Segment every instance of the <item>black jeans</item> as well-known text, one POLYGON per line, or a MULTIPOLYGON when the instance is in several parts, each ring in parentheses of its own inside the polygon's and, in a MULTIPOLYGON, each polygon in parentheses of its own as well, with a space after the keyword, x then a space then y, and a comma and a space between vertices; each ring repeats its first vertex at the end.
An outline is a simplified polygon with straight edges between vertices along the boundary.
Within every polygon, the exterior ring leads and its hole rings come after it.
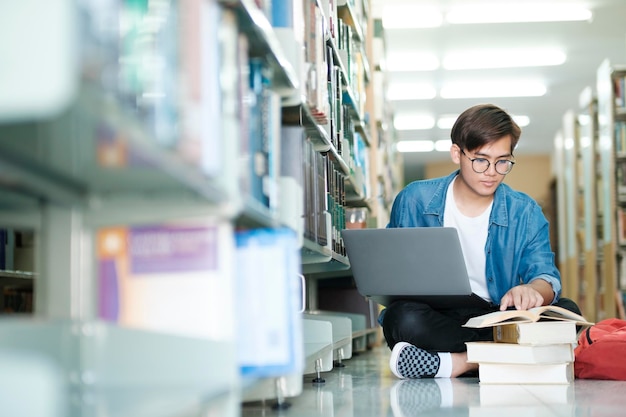
MULTIPOLYGON (((493 331, 492 327, 480 329, 462 327, 469 318, 495 311, 500 307, 486 308, 464 308, 444 310, 435 310, 426 304, 413 301, 405 301, 399 300, 388 306, 383 317, 383 333, 390 349, 398 342, 403 341, 429 351, 448 352, 461 352, 466 351, 465 342, 476 341, 493 341, 493 331)), ((579 314, 580 310, 574 301, 562 297, 555 305, 559 306, 579 314)))

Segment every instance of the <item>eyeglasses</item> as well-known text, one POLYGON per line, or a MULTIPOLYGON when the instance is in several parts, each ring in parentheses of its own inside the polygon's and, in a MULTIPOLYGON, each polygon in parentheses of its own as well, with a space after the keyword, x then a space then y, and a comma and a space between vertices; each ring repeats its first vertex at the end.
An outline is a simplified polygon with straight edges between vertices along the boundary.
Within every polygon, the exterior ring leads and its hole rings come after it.
MULTIPOLYGON (((487 171, 491 165, 491 163, 488 159, 482 158, 470 158, 461 148, 461 153, 465 156, 471 161, 472 165, 472 169, 477 173, 483 173, 487 171)), ((500 159, 495 162, 495 170, 498 174, 505 175, 509 173, 512 169, 515 162, 511 160, 504 159, 500 159)))

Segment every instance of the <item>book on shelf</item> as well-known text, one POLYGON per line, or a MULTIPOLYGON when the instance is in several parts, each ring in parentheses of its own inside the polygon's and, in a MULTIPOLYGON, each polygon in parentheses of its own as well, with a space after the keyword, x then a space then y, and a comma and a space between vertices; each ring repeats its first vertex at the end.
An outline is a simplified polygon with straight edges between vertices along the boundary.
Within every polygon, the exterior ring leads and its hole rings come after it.
POLYGON ((294 24, 294 8, 295 6, 293 1, 289 0, 271 0, 271 18, 269 15, 268 18, 270 19, 271 23, 274 28, 293 28, 294 24))
MULTIPOLYGON (((256 64, 252 62, 249 53, 250 42, 244 33, 239 33, 235 36, 231 33, 232 48, 236 51, 236 60, 230 61, 236 83, 231 85, 230 95, 224 97, 225 103, 231 103, 235 108, 234 118, 232 120, 236 121, 237 128, 230 127, 233 133, 237 132, 236 140, 232 141, 235 145, 233 154, 238 164, 232 164, 236 167, 238 190, 244 199, 248 197, 254 198, 254 190, 261 187, 255 180, 253 161, 256 149, 254 140, 260 136, 260 126, 259 113, 257 101, 259 80, 252 74, 256 64)), ((222 114, 217 112, 218 116, 222 114)))
POLYGON ((12 231, 8 229, 0 229, 0 270, 13 270, 13 259, 12 248, 10 244, 10 235, 12 235, 12 231))
MULTIPOLYGON (((215 182, 235 204, 240 204, 250 196, 250 172, 246 159, 250 154, 248 141, 251 118, 249 103, 250 95, 249 79, 250 75, 248 48, 252 46, 245 33, 239 31, 237 13, 233 9, 222 7, 218 6, 219 11, 212 17, 212 25, 204 25, 206 30, 213 30, 218 33, 217 50, 213 61, 207 55, 203 62, 207 68, 214 68, 218 65, 219 82, 217 86, 204 84, 204 91, 214 88, 206 93, 214 96, 212 104, 214 109, 211 116, 220 118, 215 126, 208 124, 213 119, 207 116, 203 121, 212 141, 210 145, 202 147, 204 161, 220 162, 218 171, 213 170, 215 182)), ((206 170, 204 162, 201 166, 206 170)))
POLYGON ((313 179, 314 207, 316 230, 315 230, 317 242, 320 246, 328 246, 328 241, 333 238, 329 234, 331 225, 329 224, 330 220, 328 202, 328 190, 327 178, 329 174, 327 167, 328 154, 325 154, 314 151, 312 155, 313 179))
POLYGON ((304 207, 305 196, 304 163, 305 158, 304 153, 306 138, 305 128, 301 126, 281 126, 281 140, 279 186, 280 191, 279 195, 280 201, 278 205, 278 217, 282 220, 284 225, 289 227, 295 231, 299 237, 299 246, 301 246, 305 228, 305 217, 306 215, 304 207))
POLYGON ((310 110, 314 118, 318 124, 325 125, 329 124, 329 115, 330 107, 327 77, 328 65, 326 51, 326 34, 324 17, 321 9, 316 2, 310 2, 304 8, 305 26, 305 60, 308 69, 305 76, 306 96, 306 103, 310 110))
POLYGON ((0 276, 0 316, 4 314, 21 313, 33 313, 34 300, 33 295, 33 289, 32 285, 2 286, 2 279, 0 276))
POLYGON ((232 225, 226 220, 208 217, 153 225, 103 228, 97 231, 98 317, 103 320, 116 323, 120 326, 187 336, 226 341, 234 339, 235 315, 233 306, 235 249, 232 225))
POLYGON ((301 305, 300 255, 295 231, 286 228, 274 229, 250 229, 236 232, 237 254, 237 266, 236 309, 239 313, 237 323, 238 347, 238 357, 241 375, 253 377, 270 377, 302 372, 304 362, 301 305))
POLYGON ((265 80, 268 84, 264 91, 262 103, 263 126, 262 145, 262 151, 266 155, 267 161, 266 173, 263 177, 262 186, 264 198, 270 211, 275 213, 279 208, 279 197, 280 155, 282 147, 281 139, 282 113, 281 96, 276 92, 269 88, 269 80, 265 80))
POLYGON ((318 3, 322 9, 324 19, 325 19, 324 23, 327 28, 329 37, 332 39, 335 39, 337 35, 336 33, 337 29, 336 29, 339 16, 338 15, 337 4, 337 0, 323 0, 318 3))
POLYGON ((483 328, 513 323, 518 323, 539 322, 540 320, 567 321, 580 325, 588 326, 594 324, 589 322, 582 316, 559 306, 549 305, 532 308, 527 310, 509 310, 492 312, 471 318, 464 324, 465 327, 478 328, 483 328))
POLYGON ((124 30, 118 30, 117 66, 115 74, 117 79, 116 98, 126 112, 133 115, 147 133, 147 137, 159 145, 169 148, 177 146, 179 135, 179 112, 178 101, 171 98, 179 98, 180 86, 178 82, 180 75, 180 40, 181 32, 177 7, 150 7, 144 2, 118 2, 118 20, 124 23, 124 30), (149 22, 160 22, 148 29, 149 22), (147 66, 146 62, 159 63, 147 66))
POLYGON ((247 165, 242 168, 242 174, 248 187, 243 190, 262 205, 269 206, 269 201, 263 192, 263 178, 267 175, 268 161, 268 154, 263 148, 263 137, 265 133, 266 113, 264 98, 267 87, 267 80, 269 68, 265 64, 263 58, 251 58, 247 72, 249 76, 249 85, 243 101, 248 105, 247 112, 249 116, 249 125, 242 141, 242 149, 246 149, 241 154, 242 158, 247 165))
POLYGON ((478 370, 480 384, 570 384, 574 379, 574 371, 573 362, 561 362, 563 363, 541 364, 481 363, 478 370))
POLYGON ((481 342, 466 342, 467 352, 467 362, 474 363, 499 363, 522 364, 545 364, 567 362, 574 361, 573 345, 568 343, 560 343, 540 345, 535 345, 511 343, 481 342))
POLYGON ((495 342, 504 343, 529 344, 533 345, 542 344, 577 343, 577 331, 575 322, 567 321, 540 321, 538 322, 512 323, 494 326, 493 329, 493 337, 495 342))
POLYGON ((303 189, 304 197, 303 201, 304 211, 304 237, 312 241, 316 241, 316 225, 315 194, 313 168, 314 167, 313 158, 315 151, 314 146, 310 138, 307 137, 303 145, 303 189))
POLYGON ((175 150, 182 159, 194 166, 201 167, 203 146, 213 147, 214 159, 206 161, 206 174, 213 176, 220 172, 219 166, 221 161, 216 135, 211 133, 220 132, 219 101, 221 95, 215 91, 219 88, 219 57, 217 45, 218 30, 212 19, 219 19, 218 5, 197 0, 180 3, 178 12, 181 25, 179 41, 180 81, 180 106, 179 135, 175 150), (202 65, 205 61, 216 63, 214 67, 202 65), (215 29, 203 31, 203 27, 215 29))
POLYGON ((271 69, 262 58, 252 57, 247 64, 248 68, 246 72, 249 81, 243 101, 247 103, 249 119, 249 125, 244 131, 245 138, 242 144, 244 160, 244 175, 247 176, 248 192, 253 199, 274 212, 278 209, 278 189, 280 162, 280 132, 282 120, 281 113, 281 99, 278 93, 272 90, 271 69))

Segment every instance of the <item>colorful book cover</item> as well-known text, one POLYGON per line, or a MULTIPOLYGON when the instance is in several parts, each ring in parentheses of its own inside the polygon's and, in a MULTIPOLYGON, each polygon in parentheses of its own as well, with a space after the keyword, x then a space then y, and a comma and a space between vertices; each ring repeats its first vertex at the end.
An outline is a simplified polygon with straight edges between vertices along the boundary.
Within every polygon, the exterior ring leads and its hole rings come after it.
POLYGON ((302 322, 301 308, 302 300, 300 270, 300 254, 295 233, 292 229, 283 228, 279 229, 256 229, 241 231, 236 234, 237 248, 237 311, 239 312, 237 329, 239 362, 242 375, 253 377, 270 377, 302 372, 304 360, 303 355, 302 322))
POLYGON ((124 326, 220 340, 229 340, 233 337, 234 315, 232 309, 234 242, 231 226, 226 222, 210 221, 206 223, 109 228, 100 230, 97 237, 99 286, 98 293, 99 317, 124 326))
POLYGON ((293 27, 294 23, 294 2, 291 0, 272 0, 271 5, 271 22, 273 27, 289 28, 293 27))

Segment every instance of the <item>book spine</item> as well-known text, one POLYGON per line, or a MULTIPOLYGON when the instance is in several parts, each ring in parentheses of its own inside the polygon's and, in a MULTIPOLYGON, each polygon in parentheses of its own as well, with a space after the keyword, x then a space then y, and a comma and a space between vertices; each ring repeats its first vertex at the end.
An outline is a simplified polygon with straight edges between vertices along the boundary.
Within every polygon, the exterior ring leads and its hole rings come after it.
POLYGON ((9 231, 6 229, 0 229, 0 270, 4 270, 7 269, 7 253, 8 239, 8 235, 9 231))
POLYGON ((288 27, 290 28, 294 26, 294 2, 290 0, 273 0, 271 6, 271 22, 273 27, 282 27, 280 28, 288 27))
POLYGON ((304 213, 305 217, 304 232, 304 237, 312 241, 316 241, 316 213, 314 193, 315 192, 314 181, 314 158, 315 152, 314 147, 310 139, 307 138, 304 144, 303 159, 304 201, 304 213))
POLYGON ((279 195, 280 201, 278 205, 279 209, 278 216, 287 225, 291 227, 298 232, 300 243, 303 238, 305 226, 305 209, 304 211, 305 198, 304 194, 305 188, 305 182, 304 177, 306 168, 304 167, 306 135, 305 128, 300 126, 283 126, 281 129, 281 142, 279 175, 280 179, 279 195))
POLYGON ((493 336, 495 342, 504 343, 519 343, 519 327, 515 324, 511 324, 507 325, 495 326, 493 328, 493 336))
POLYGON ((263 178, 267 172, 267 155, 263 149, 263 138, 267 121, 267 114, 264 99, 264 93, 265 87, 263 82, 265 67, 262 59, 258 58, 252 58, 249 64, 249 86, 251 95, 249 100, 250 124, 250 129, 248 133, 248 152, 249 156, 248 160, 249 166, 244 172, 249 172, 249 177, 250 185, 249 189, 251 197, 267 207, 268 201, 263 192, 263 178))
POLYGON ((264 200, 269 209, 275 213, 279 208, 279 182, 281 145, 281 135, 282 115, 281 98, 279 94, 269 88, 269 78, 266 82, 267 86, 264 92, 264 111, 264 121, 262 141, 262 150, 267 160, 266 172, 263 178, 263 190, 264 200))
MULTIPOLYGON (((243 183, 246 179, 247 170, 240 166, 238 158, 245 148, 245 141, 248 128, 248 116, 241 117, 246 113, 242 88, 248 83, 246 68, 248 67, 243 51, 247 42, 245 36, 238 32, 237 17, 236 12, 229 8, 218 8, 214 16, 210 16, 213 23, 210 27, 217 28, 217 59, 220 64, 219 69, 219 76, 212 91, 208 91, 209 84, 206 91, 207 96, 215 95, 217 90, 220 94, 220 100, 215 105, 220 117, 219 124, 220 130, 215 132, 212 125, 205 125, 210 136, 218 137, 217 142, 221 145, 217 150, 210 146, 203 146, 203 161, 210 161, 219 156, 223 161, 220 166, 221 170, 215 177, 216 182, 235 203, 241 204, 243 183), (218 138, 231 138, 233 140, 221 140, 218 138)), ((210 68, 215 63, 206 61, 206 68, 210 68)))
POLYGON ((179 127, 180 109, 177 100, 180 94, 177 74, 179 73, 179 48, 178 7, 172 7, 157 11, 158 7, 148 7, 148 14, 142 21, 140 30, 135 41, 141 44, 152 44, 147 56, 143 54, 144 60, 135 68, 142 73, 144 80, 141 96, 137 99, 143 109, 140 113, 145 114, 145 120, 155 139, 160 145, 176 148, 180 132, 179 127), (153 39, 147 42, 145 40, 145 22, 150 21, 151 17, 161 22, 160 27, 153 39), (162 65, 156 65, 146 75, 145 60, 153 62, 158 62, 162 65))
POLYGON ((327 214, 329 210, 328 196, 329 192, 327 180, 329 174, 327 171, 327 163, 328 155, 319 153, 316 152, 314 156, 314 171, 316 179, 315 186, 315 196, 317 203, 316 211, 317 219, 317 243, 322 246, 328 246, 328 240, 333 238, 328 235, 328 223, 327 214))
POLYGON ((570 384, 574 379, 574 373, 573 362, 555 364, 503 364, 481 363, 479 367, 479 380, 481 384, 570 384))
POLYGON ((180 110, 180 131, 176 151, 183 159, 195 166, 199 166, 202 142, 202 119, 201 112, 204 98, 202 92, 202 82, 207 82, 205 78, 211 75, 210 71, 204 74, 202 64, 203 48, 202 25, 202 0, 192 0, 179 4, 179 24, 180 29, 179 44, 180 55, 179 59, 180 95, 181 99, 180 110))

